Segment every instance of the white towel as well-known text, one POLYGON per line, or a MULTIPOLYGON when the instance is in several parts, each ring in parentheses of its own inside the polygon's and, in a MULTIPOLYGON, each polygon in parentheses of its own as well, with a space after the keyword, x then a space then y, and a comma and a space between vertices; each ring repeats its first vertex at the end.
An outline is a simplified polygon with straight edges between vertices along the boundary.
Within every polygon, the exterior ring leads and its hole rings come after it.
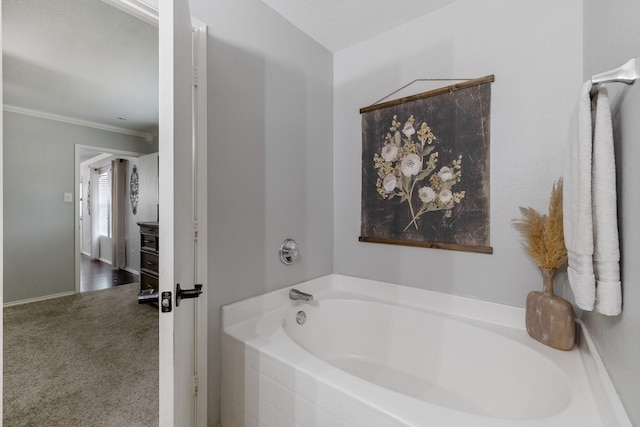
POLYGON ((619 262, 620 258, 617 217, 616 172, 610 104, 606 88, 601 88, 598 93, 596 107, 595 125, 593 143, 592 187, 593 199, 592 209, 594 225, 594 252, 593 257, 596 282, 596 299, 595 310, 600 313, 611 316, 620 314, 622 299, 619 262))
POLYGON ((619 269, 619 247, 617 222, 615 161, 610 107, 606 88, 599 89, 596 105, 595 126, 592 126, 592 116, 590 92, 592 87, 591 81, 587 81, 582 88, 577 110, 577 119, 572 121, 578 125, 570 140, 564 180, 563 205, 565 242, 568 253, 568 278, 578 306, 585 310, 593 310, 606 315, 620 315, 622 296, 619 269))
POLYGON ((569 141, 568 154, 563 181, 563 211, 565 242, 568 253, 568 278, 578 306, 583 309, 590 311, 594 309, 596 296, 595 287, 595 278, 593 270, 593 252, 594 248, 593 237, 592 202, 592 132, 590 91, 592 86, 590 81, 586 81, 582 89, 577 108, 577 116, 572 121, 572 126, 577 125, 577 129, 573 128, 569 141))

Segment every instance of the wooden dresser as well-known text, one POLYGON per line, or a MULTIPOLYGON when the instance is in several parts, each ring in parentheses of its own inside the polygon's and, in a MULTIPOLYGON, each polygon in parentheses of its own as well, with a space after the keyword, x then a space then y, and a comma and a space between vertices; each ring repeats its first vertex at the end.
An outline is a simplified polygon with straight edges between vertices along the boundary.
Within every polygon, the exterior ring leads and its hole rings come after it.
POLYGON ((159 226, 158 222, 138 222, 140 229, 140 291, 147 291, 152 288, 154 293, 158 293, 159 269, 159 226))

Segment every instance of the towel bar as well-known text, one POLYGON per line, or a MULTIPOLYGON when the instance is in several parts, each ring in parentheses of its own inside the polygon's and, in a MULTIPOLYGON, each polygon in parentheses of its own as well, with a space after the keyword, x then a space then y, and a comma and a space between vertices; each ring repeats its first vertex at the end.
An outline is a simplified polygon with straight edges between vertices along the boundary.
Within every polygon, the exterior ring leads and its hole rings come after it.
POLYGON ((631 86, 636 80, 640 79, 640 58, 632 58, 620 67, 601 73, 593 75, 591 79, 593 85, 591 92, 592 96, 597 90, 597 86, 601 84, 612 82, 620 82, 631 86))

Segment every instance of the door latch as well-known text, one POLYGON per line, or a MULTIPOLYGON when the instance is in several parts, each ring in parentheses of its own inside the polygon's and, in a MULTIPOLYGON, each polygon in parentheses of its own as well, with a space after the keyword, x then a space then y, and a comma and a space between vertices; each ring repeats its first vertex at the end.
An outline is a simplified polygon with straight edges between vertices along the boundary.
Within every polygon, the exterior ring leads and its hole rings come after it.
POLYGON ((171 293, 170 291, 165 291, 161 293, 161 312, 165 313, 166 312, 171 312, 172 308, 171 293))
POLYGON ((176 306, 179 306, 181 299, 198 298, 202 293, 202 284, 195 284, 193 289, 182 289, 178 283, 176 286, 176 306))

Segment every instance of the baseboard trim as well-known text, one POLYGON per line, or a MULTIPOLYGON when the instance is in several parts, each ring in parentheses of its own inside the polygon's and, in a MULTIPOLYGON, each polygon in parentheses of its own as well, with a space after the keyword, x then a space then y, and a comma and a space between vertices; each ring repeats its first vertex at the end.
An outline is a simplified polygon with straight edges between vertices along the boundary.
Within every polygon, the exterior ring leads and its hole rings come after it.
POLYGON ((97 260, 110 265, 113 265, 111 260, 103 259, 105 258, 98 257, 97 260))
POLYGON ((129 267, 125 267, 124 270, 133 274, 138 275, 139 275, 139 271, 129 267))
POLYGON ((91 256, 89 252, 81 251, 81 254, 84 255, 88 256, 89 257, 91 256))
POLYGON ((20 305, 52 299, 62 297, 73 295, 76 293, 73 291, 66 292, 55 294, 38 297, 9 302, 4 303, 2 307, 8 307, 20 305))

